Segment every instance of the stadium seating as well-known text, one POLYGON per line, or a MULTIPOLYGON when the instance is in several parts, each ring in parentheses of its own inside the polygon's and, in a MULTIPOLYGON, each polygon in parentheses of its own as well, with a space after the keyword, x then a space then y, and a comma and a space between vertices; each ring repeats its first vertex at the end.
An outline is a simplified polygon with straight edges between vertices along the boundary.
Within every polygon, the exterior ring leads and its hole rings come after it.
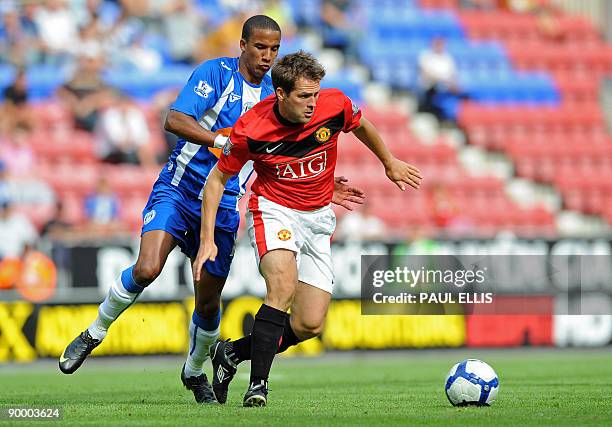
POLYGON ((506 46, 510 60, 517 69, 544 72, 552 78, 563 102, 560 106, 543 108, 533 104, 526 108, 516 104, 511 107, 493 107, 471 102, 463 105, 458 115, 459 122, 464 128, 471 143, 491 150, 504 151, 514 163, 517 175, 554 186, 562 196, 565 208, 603 217, 612 224, 609 205, 611 192, 612 162, 612 140, 606 130, 598 98, 599 78, 612 70, 612 47, 605 45, 591 23, 582 18, 563 16, 559 18, 560 29, 565 35, 563 43, 548 40, 539 32, 536 17, 529 15, 520 15, 502 12, 460 12, 461 21, 469 37, 481 40, 499 40, 506 46))
MULTIPOLYGON (((609 184, 612 173, 612 138, 607 134, 598 100, 598 77, 612 70, 612 49, 603 43, 591 23, 581 18, 562 16, 559 21, 560 29, 568 35, 563 45, 548 40, 541 34, 536 17, 500 11, 465 11, 458 8, 458 0, 358 0, 354 23, 367 29, 367 36, 358 47, 361 60, 371 71, 373 78, 398 89, 416 90, 418 75, 416 64, 419 52, 428 47, 434 37, 444 37, 457 63, 460 83, 471 99, 467 103, 449 105, 471 143, 486 149, 505 153, 514 165, 517 176, 554 186, 563 197, 564 207, 602 216, 612 223, 612 190, 609 184)), ((554 213, 542 207, 520 208, 505 194, 503 181, 499 178, 470 176, 459 163, 457 151, 442 137, 429 146, 419 143, 409 129, 410 116, 393 109, 364 107, 364 112, 376 125, 393 151, 421 169, 426 177, 422 190, 403 194, 383 178, 384 171, 353 137, 343 137, 340 146, 338 172, 366 190, 378 214, 401 233, 409 226, 429 227, 434 232, 443 231, 433 212, 431 194, 441 188, 446 192, 472 235, 488 236, 507 228, 520 234, 539 235, 555 232, 554 213)), ((122 201, 121 218, 135 230, 141 223, 140 214, 158 170, 142 170, 129 166, 101 166, 95 156, 95 141, 92 135, 74 130, 73 116, 53 98, 53 93, 69 76, 64 70, 46 66, 29 68, 27 75, 37 123, 30 142, 37 159, 37 175, 49 183, 64 201, 75 221, 83 220, 82 199, 94 189, 100 175, 108 177, 111 185, 122 201)), ((139 101, 150 125, 160 131, 152 134, 152 143, 160 153, 164 148, 158 113, 147 104, 161 89, 182 87, 193 66, 171 64, 164 38, 148 37, 143 43, 157 48, 166 63, 160 71, 148 74, 127 70, 105 70, 105 82, 139 101)), ((299 25, 321 28, 321 1, 291 0, 288 4, 299 25)), ((338 87, 357 102, 362 102, 362 82, 345 68, 326 77, 324 86, 338 87)), ((198 6, 212 16, 213 22, 221 22, 228 15, 220 1, 198 1, 198 6)), ((11 83, 16 70, 3 64, 0 68, 0 90, 11 83)), ((292 50, 308 45, 298 36, 283 47, 292 50)), ((49 212, 41 208, 35 221, 39 225, 49 212)))

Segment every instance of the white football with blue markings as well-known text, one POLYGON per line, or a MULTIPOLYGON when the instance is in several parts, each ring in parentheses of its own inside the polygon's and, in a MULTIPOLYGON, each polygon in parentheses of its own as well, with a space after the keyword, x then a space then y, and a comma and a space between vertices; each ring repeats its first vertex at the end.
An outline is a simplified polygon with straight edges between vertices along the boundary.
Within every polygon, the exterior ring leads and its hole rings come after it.
POLYGON ((454 365, 448 373, 445 384, 445 391, 448 398, 452 405, 457 406, 465 406, 469 405, 482 406, 487 406, 491 404, 496 400, 499 388, 499 380, 497 375, 491 366, 481 360, 473 359, 468 359, 454 365))

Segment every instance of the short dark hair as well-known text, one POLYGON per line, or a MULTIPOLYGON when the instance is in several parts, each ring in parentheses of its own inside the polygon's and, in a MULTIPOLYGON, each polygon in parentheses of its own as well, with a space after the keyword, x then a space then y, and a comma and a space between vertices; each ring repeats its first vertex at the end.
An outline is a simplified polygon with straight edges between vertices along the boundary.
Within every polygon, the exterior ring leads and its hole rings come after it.
POLYGON ((286 93, 290 93, 294 88, 296 83, 299 78, 303 78, 314 81, 321 81, 325 75, 325 71, 322 65, 316 59, 313 55, 301 50, 300 51, 286 55, 275 64, 272 69, 272 81, 274 89, 281 87, 286 93))
POLYGON ((255 15, 246 20, 242 28, 242 33, 241 38, 247 42, 256 29, 276 31, 280 33, 281 31, 280 27, 277 22, 273 19, 265 15, 255 15))

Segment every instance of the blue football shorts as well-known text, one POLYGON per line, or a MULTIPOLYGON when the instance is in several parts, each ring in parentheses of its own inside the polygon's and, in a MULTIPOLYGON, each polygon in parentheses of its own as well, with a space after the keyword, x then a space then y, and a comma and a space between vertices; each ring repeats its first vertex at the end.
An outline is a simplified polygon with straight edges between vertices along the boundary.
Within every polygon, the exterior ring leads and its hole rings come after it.
MULTIPOLYGON (((143 221, 141 236, 148 231, 157 230, 162 230, 170 234, 178 241, 178 245, 184 254, 191 258, 196 256, 199 248, 200 240, 201 212, 201 200, 190 198, 181 193, 176 187, 158 180, 155 184, 148 201, 142 213, 143 221)), ((215 262, 207 261, 204 266, 210 274, 219 277, 228 277, 233 256, 240 215, 238 211, 219 207, 217 214, 214 239, 218 250, 215 262)))

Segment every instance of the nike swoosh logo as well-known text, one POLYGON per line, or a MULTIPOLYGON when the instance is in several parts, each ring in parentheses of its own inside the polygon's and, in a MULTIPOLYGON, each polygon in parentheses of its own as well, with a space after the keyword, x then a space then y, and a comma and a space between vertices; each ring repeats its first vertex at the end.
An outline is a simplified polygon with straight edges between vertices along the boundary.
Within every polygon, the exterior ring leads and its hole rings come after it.
POLYGON ((281 143, 280 143, 274 147, 268 148, 267 148, 264 150, 268 153, 271 153, 281 146, 283 144, 281 143))
POLYGON ((63 363, 68 360, 68 359, 64 357, 64 354, 65 350, 61 355, 59 360, 61 364, 62 363, 63 363))

